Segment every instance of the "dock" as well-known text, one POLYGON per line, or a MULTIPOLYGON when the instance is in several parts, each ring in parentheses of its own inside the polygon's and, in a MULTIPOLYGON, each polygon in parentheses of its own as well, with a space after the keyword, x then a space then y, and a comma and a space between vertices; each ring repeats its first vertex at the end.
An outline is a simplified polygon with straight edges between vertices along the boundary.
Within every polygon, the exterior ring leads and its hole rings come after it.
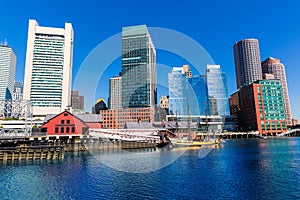
POLYGON ((0 150, 0 161, 6 161, 11 160, 9 161, 20 160, 26 160, 47 159, 63 159, 64 157, 64 146, 50 146, 46 145, 48 146, 26 146, 6 147, 1 147, 0 150))

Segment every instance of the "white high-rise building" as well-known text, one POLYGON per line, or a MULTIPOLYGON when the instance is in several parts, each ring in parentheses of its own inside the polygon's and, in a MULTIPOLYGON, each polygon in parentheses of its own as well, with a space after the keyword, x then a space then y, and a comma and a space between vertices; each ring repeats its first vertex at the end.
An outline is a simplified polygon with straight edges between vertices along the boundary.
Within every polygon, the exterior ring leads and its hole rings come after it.
POLYGON ((26 64, 24 82, 24 100, 30 100, 33 107, 33 117, 43 117, 47 114, 58 114, 71 105, 71 94, 72 72, 73 42, 73 37, 74 35, 71 23, 65 23, 65 28, 56 28, 39 26, 36 20, 29 20, 28 34, 26 58, 26 64))
POLYGON ((8 46, 4 45, 0 45, 0 94, 0 100, 12 99, 12 97, 14 90, 15 73, 16 69, 16 56, 12 48, 8 46))
POLYGON ((228 94, 227 79, 226 75, 221 69, 220 65, 207 65, 206 70, 206 80, 208 92, 208 97, 210 105, 210 114, 213 115, 217 115, 224 116, 229 115, 229 109, 228 94))
POLYGON ((122 77, 120 76, 116 76, 114 77, 109 79, 109 108, 112 109, 122 109, 122 77))

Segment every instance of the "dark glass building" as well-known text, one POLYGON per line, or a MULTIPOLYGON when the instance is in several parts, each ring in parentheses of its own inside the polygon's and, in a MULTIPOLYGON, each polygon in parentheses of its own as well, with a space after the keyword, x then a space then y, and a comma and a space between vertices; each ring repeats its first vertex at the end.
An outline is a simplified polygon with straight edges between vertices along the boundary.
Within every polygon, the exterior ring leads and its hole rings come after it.
POLYGON ((140 25, 136 26, 122 27, 122 108, 146 108, 148 107, 155 108, 156 100, 156 52, 152 41, 146 25, 140 25))

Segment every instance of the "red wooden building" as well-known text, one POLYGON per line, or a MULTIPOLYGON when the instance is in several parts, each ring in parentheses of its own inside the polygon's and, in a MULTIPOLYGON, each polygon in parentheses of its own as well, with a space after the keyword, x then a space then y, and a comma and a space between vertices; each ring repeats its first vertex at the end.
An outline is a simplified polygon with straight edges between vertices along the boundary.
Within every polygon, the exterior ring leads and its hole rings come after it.
POLYGON ((47 131, 47 135, 72 135, 87 134, 89 128, 102 128, 102 120, 101 115, 94 115, 86 114, 78 115, 74 115, 68 111, 65 111, 57 115, 47 115, 44 121, 44 123, 41 127, 41 129, 46 129, 47 131))

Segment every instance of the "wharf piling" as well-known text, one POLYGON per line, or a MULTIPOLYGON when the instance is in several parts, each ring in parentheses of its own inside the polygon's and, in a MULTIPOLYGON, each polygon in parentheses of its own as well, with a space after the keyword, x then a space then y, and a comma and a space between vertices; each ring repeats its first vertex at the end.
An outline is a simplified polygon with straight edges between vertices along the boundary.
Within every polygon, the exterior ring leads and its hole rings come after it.
POLYGON ((11 147, 1 147, 0 150, 0 160, 5 161, 12 160, 10 161, 19 160, 25 160, 46 159, 63 159, 64 157, 64 146, 50 146, 46 145, 48 146, 27 146, 21 147, 23 146, 11 147))

